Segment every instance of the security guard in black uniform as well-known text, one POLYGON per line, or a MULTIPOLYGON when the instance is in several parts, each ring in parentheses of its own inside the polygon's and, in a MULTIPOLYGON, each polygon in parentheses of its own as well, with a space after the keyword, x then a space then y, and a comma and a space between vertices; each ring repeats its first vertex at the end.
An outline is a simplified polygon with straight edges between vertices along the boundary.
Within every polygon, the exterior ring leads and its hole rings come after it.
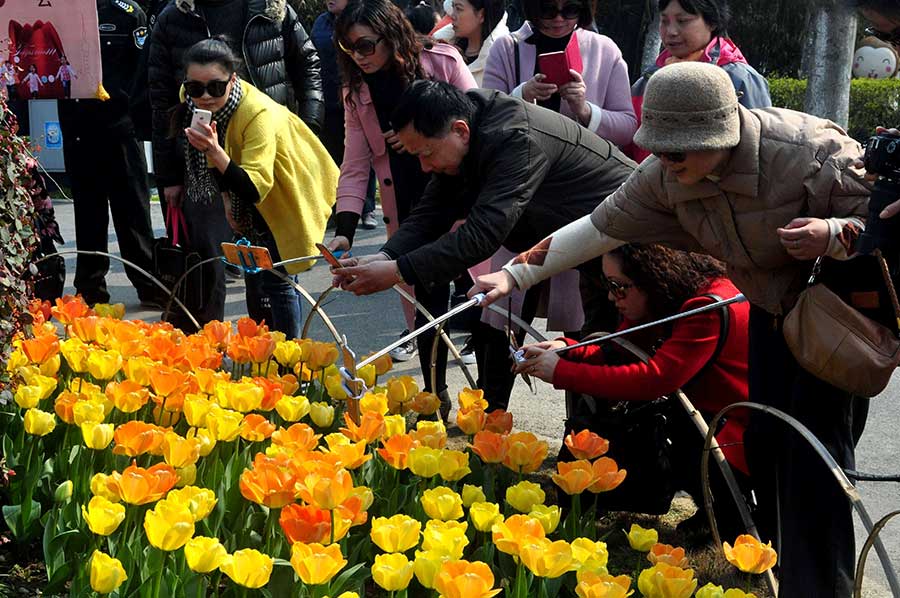
MULTIPOLYGON (((104 88, 110 96, 109 100, 63 100, 59 102, 60 122, 63 134, 66 165, 71 179, 74 202, 76 245, 79 250, 107 251, 108 215, 111 211, 121 254, 123 258, 152 273, 153 234, 149 209, 149 187, 144 146, 136 139, 134 125, 129 114, 129 99, 142 48, 148 37, 147 15, 136 0, 97 0, 104 88)), ((88 304, 107 302, 110 298, 104 278, 109 269, 109 258, 78 254, 74 284, 88 304)), ((142 306, 157 307, 161 300, 161 294, 146 277, 132 268, 126 267, 126 274, 137 291, 142 306)))

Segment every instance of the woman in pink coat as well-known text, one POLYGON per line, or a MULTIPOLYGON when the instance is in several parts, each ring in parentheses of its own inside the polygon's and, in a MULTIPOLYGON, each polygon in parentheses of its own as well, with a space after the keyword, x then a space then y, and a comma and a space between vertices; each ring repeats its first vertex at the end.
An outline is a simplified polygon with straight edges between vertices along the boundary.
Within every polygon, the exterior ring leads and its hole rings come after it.
MULTIPOLYGON (((593 3, 587 0, 523 0, 526 21, 518 31, 497 40, 491 48, 485 67, 482 87, 499 90, 563 114, 605 139, 621 147, 630 145, 638 124, 632 103, 627 67, 619 49, 611 39, 587 29, 591 25, 593 3), (571 43, 577 44, 582 64, 582 72, 570 71, 572 81, 558 87, 545 81, 545 74, 540 72, 539 54, 562 51, 571 43)), ((580 275, 574 269, 559 274, 528 294, 514 292, 509 308, 529 322, 536 316, 546 316, 548 330, 568 331, 577 337, 584 323, 584 316, 579 304, 569 299, 579 296, 580 275)), ((506 319, 485 310, 481 321, 485 323, 475 336, 476 352, 485 351, 487 362, 498 362, 508 353, 508 342, 503 329, 506 319)), ((480 372, 482 387, 492 408, 507 408, 515 376, 503 368, 493 368, 488 372, 480 372)), ((491 260, 491 269, 496 270, 515 256, 502 248, 491 260)), ((615 310, 610 307, 608 323, 611 329, 616 325, 615 310)))
MULTIPOLYGON (((477 85, 458 52, 453 46, 418 37, 400 9, 387 0, 351 0, 335 23, 335 38, 344 86, 345 124, 345 147, 337 193, 336 235, 329 245, 333 249, 349 250, 365 198, 370 166, 374 168, 379 184, 386 228, 390 237, 415 205, 431 176, 422 172, 417 158, 406 153, 391 127, 390 114, 400 96, 413 81, 426 78, 445 81, 467 91, 477 85)), ((418 339, 420 361, 425 380, 425 389, 442 395, 442 414, 450 411, 445 380, 446 348, 442 343, 437 366, 437 388, 430 388, 430 358, 433 334, 423 334, 418 339)), ((432 289, 415 289, 417 298, 433 315, 445 313, 449 302, 449 286, 432 289)), ((410 358, 416 353, 413 347, 391 355, 396 358, 410 358)), ((412 311, 407 309, 407 325, 415 326, 412 311)))

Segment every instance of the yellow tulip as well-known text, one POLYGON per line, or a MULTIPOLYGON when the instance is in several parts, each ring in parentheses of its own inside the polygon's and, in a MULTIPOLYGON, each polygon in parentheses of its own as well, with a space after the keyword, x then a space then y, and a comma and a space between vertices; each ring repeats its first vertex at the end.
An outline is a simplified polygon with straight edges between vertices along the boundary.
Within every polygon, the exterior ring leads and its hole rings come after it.
POLYGON ((189 568, 198 573, 208 573, 218 568, 227 555, 227 551, 218 538, 198 536, 190 539, 185 545, 184 550, 185 558, 189 568))
POLYGON ((436 449, 442 449, 446 446, 447 440, 447 433, 443 421, 418 421, 416 429, 411 435, 421 446, 425 446, 436 449))
POLYGON ((81 340, 76 337, 71 337, 64 341, 60 342, 60 352, 72 371, 79 373, 87 372, 88 348, 81 340))
POLYGON ((150 378, 149 373, 155 366, 153 360, 145 356, 139 356, 128 359, 123 366, 123 370, 127 378, 143 386, 150 386, 150 378))
POLYGON ((206 428, 192 428, 188 430, 186 437, 190 439, 195 438, 199 441, 200 451, 200 457, 206 457, 211 453, 217 442, 216 439, 210 431, 206 428))
POLYGON ((121 320, 125 314, 125 306, 121 303, 117 303, 115 304, 95 304, 93 308, 94 312, 100 317, 121 320))
POLYGON ((469 512, 469 516, 474 526, 478 531, 485 532, 490 532, 494 524, 504 521, 498 504, 487 502, 476 502, 471 505, 469 512))
POLYGON ((87 359, 87 368, 92 377, 98 380, 111 380, 121 368, 123 364, 123 360, 121 354, 117 351, 111 351, 95 350, 91 351, 87 359))
POLYGON ((253 589, 257 589, 267 584, 271 575, 274 563, 272 558, 254 549, 243 549, 225 557, 218 568, 239 585, 253 589))
POLYGON ((80 425, 85 445, 90 449, 99 450, 105 449, 112 442, 114 434, 114 424, 104 424, 88 421, 80 425))
POLYGON ((442 479, 449 482, 460 480, 471 472, 469 465, 469 457, 468 453, 454 450, 443 450, 440 455, 439 460, 439 473, 442 479))
POLYGON ((214 438, 218 441, 230 442, 234 440, 239 436, 241 429, 240 427, 243 420, 243 416, 240 412, 222 408, 214 404, 207 415, 207 427, 214 438))
POLYGON ((464 516, 462 508, 462 499, 459 494, 445 487, 439 487, 423 491, 421 502, 425 512, 431 519, 437 519, 442 521, 453 520, 458 520, 464 516))
POLYGON ((488 403, 484 398, 484 391, 480 389, 474 390, 467 387, 458 393, 459 409, 461 410, 468 411, 473 409, 477 409, 484 411, 488 409, 488 403))
POLYGON ((432 448, 425 446, 420 446, 410 449, 407 465, 410 471, 417 476, 424 478, 431 478, 438 474, 440 470, 440 461, 442 450, 432 448))
POLYGON ((24 418, 24 428, 27 433, 38 436, 45 436, 54 430, 56 425, 56 418, 52 413, 48 413, 35 408, 26 410, 24 418))
POLYGON ((465 484, 464 483, 462 491, 463 505, 470 508, 474 503, 481 502, 485 502, 487 499, 481 487, 465 484))
POLYGON ((427 551, 415 551, 414 572, 417 579, 422 586, 429 589, 434 589, 434 582, 437 575, 444 563, 451 560, 451 556, 443 552, 435 550, 427 551))
POLYGON ((397 591, 406 589, 410 582, 414 573, 414 566, 403 553, 396 553, 394 554, 385 554, 377 555, 371 568, 372 577, 378 586, 387 591, 397 591))
POLYGON ((606 543, 601 541, 594 541, 587 538, 576 538, 571 544, 574 560, 581 565, 579 569, 587 568, 591 570, 595 571, 601 567, 605 568, 608 562, 608 552, 606 543))
POLYGON ((733 547, 727 543, 723 543, 723 548, 726 558, 733 566, 746 573, 759 574, 771 569, 777 563, 777 555, 770 542, 764 545, 756 538, 748 534, 739 535, 733 547))
POLYGON ((468 543, 466 532, 468 526, 466 522, 430 520, 426 524, 425 530, 423 534, 422 549, 425 551, 434 550, 451 556, 454 560, 462 557, 463 550, 468 543))
POLYGON ((457 425, 462 432, 469 436, 473 436, 479 432, 484 428, 486 417, 485 411, 481 409, 465 409, 460 408, 457 412, 456 417, 456 421, 457 425))
POLYGON ((434 581, 435 588, 443 598, 490 598, 500 593, 502 589, 493 589, 494 577, 490 568, 485 562, 470 562, 463 560, 452 562, 447 562, 441 568, 434 581))
POLYGON ((538 470, 548 454, 548 442, 538 440, 536 436, 529 432, 517 432, 507 436, 505 444, 507 449, 503 462, 505 466, 518 473, 531 473, 538 470))
POLYGON ((83 517, 92 533, 103 536, 107 536, 114 532, 125 518, 125 506, 112 502, 102 496, 94 496, 89 502, 87 507, 82 506, 82 511, 83 517))
POLYGON ((23 409, 29 409, 37 407, 42 397, 42 391, 39 386, 29 385, 21 385, 15 390, 14 399, 17 405, 23 409))
POLYGON ((401 376, 388 380, 386 397, 389 409, 392 414, 402 414, 409 410, 413 401, 419 392, 418 386, 411 376, 401 376))
POLYGON ((122 583, 128 579, 127 575, 122 564, 119 560, 97 550, 95 550, 91 557, 90 568, 90 583, 93 590, 100 594, 107 594, 112 592, 118 588, 122 583))
POLYGON ((751 593, 747 593, 742 590, 735 588, 733 588, 726 590, 721 586, 716 586, 709 582, 708 584, 696 591, 695 598, 756 598, 755 594, 751 593))
POLYGON ((243 414, 259 409, 265 394, 265 390, 254 382, 246 379, 244 381, 238 382, 227 382, 216 386, 216 396, 221 406, 237 411, 243 414))
POLYGON ((632 524, 631 528, 626 534, 631 548, 640 552, 648 552, 658 541, 658 532, 654 529, 647 529, 643 528, 637 524, 632 524))
POLYGON ((196 480, 197 470, 196 465, 192 464, 185 467, 176 469, 175 472, 177 477, 176 488, 182 488, 194 484, 196 480))
POLYGON ((310 417, 315 425, 321 428, 328 428, 333 424, 334 418, 334 408, 332 405, 322 402, 315 402, 310 405, 310 417))
POLYGON ((336 543, 326 546, 316 543, 308 544, 297 542, 292 545, 290 562, 297 574, 304 583, 310 585, 318 585, 328 583, 348 562, 343 556, 340 545, 336 543))
POLYGON ((166 501, 172 503, 180 504, 187 508, 191 514, 195 522, 199 521, 207 517, 217 503, 217 498, 215 494, 212 490, 205 488, 201 488, 189 485, 183 488, 170 491, 166 497, 166 501))
POLYGON ((357 370, 357 377, 363 380, 364 383, 367 387, 371 388, 375 383, 377 372, 375 364, 369 364, 357 370))
POLYGON ((90 483, 90 487, 92 494, 103 497, 113 502, 118 502, 123 499, 118 492, 118 486, 113 480, 112 476, 101 473, 97 473, 92 476, 90 483))
POLYGON ((276 343, 273 356, 280 365, 291 368, 298 362, 301 356, 301 350, 299 345, 293 341, 285 341, 276 343))
POLYGON ((556 530, 560 521, 561 511, 559 507, 555 505, 542 505, 538 504, 533 506, 529 513, 529 516, 539 521, 547 534, 550 534, 556 530))
POLYGON ((404 552, 414 547, 418 544, 421 531, 421 523, 411 517, 402 514, 398 514, 389 518, 377 517, 373 520, 370 535, 373 542, 382 550, 389 553, 404 552))
POLYGON ((326 376, 324 384, 329 397, 337 401, 347 400, 349 395, 343 386, 343 379, 341 375, 337 373, 326 376))
POLYGON ((171 551, 182 547, 193 536, 195 529, 193 516, 186 506, 180 502, 165 500, 160 500, 153 509, 145 513, 144 527, 149 543, 160 550, 171 551))
POLYGON ((214 403, 208 399, 204 395, 198 394, 188 394, 185 398, 183 405, 183 412, 188 424, 193 427, 205 427, 207 424, 207 417, 214 403))
POLYGON ((696 588, 698 583, 694 576, 693 570, 673 567, 664 563, 658 563, 652 567, 644 570, 640 574, 638 580, 638 588, 642 594, 648 598, 690 598, 696 588))
POLYGON ((543 504, 545 500, 546 496, 540 485, 527 481, 522 481, 515 485, 508 488, 506 492, 506 502, 518 511, 522 513, 527 513, 531 511, 535 505, 543 504))
POLYGON ((540 522, 526 515, 514 515, 501 522, 496 523, 492 529, 492 541, 501 552, 515 556, 519 554, 520 546, 536 538, 543 538, 547 535, 540 522))
POLYGON ((287 422, 296 422, 300 420, 310 413, 310 403, 306 396, 298 395, 300 396, 284 396, 275 404, 275 408, 278 414, 287 422))
POLYGON ((626 598, 634 593, 630 589, 631 579, 627 576, 623 575, 616 577, 603 573, 605 574, 592 574, 587 580, 580 577, 575 590, 578 598, 626 598))
POLYGON ((574 569, 571 545, 562 540, 553 542, 546 538, 536 538, 520 544, 519 555, 523 564, 536 576, 546 578, 556 578, 574 569))
POLYGON ((384 417, 385 427, 385 431, 382 437, 383 439, 387 439, 393 436, 404 434, 406 433, 406 418, 402 415, 390 415, 384 417))
POLYGON ((368 412, 374 413, 383 416, 389 412, 388 403, 386 394, 382 393, 366 392, 360 400, 359 407, 361 412, 364 414, 368 412))
POLYGON ((74 423, 79 426, 86 422, 94 422, 99 423, 104 421, 106 413, 105 407, 101 402, 94 400, 78 400, 74 405, 72 409, 74 423))

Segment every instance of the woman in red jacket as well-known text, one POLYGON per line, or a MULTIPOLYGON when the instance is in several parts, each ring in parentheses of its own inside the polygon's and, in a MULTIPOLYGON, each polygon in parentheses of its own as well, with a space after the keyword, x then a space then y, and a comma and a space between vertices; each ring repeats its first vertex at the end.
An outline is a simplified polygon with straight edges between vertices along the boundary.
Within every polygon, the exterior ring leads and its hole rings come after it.
MULTIPOLYGON (((682 388, 707 421, 724 406, 747 399, 748 322, 749 308, 747 302, 727 306, 729 311, 727 335, 722 340, 723 314, 717 310, 678 320, 668 325, 654 327, 627 337, 651 355, 647 363, 637 361, 612 344, 595 344, 558 354, 549 350, 576 343, 568 338, 525 346, 526 361, 516 369, 553 384, 555 388, 600 397, 608 401, 651 401, 682 388)), ((723 264, 707 256, 673 250, 657 245, 625 245, 603 256, 603 268, 610 300, 614 302, 621 316, 621 330, 735 296, 739 292, 726 276, 723 264)), ((699 473, 703 439, 682 409, 677 405, 667 412, 673 470, 677 474, 676 488, 689 492, 698 504, 703 501, 699 473)), ((716 437, 738 477, 743 478, 747 468, 742 445, 747 414, 733 411, 717 432, 716 437)), ((729 509, 720 514, 717 507, 717 515, 727 517, 726 530, 741 525, 736 510, 729 509)), ((731 501, 724 486, 714 483, 713 492, 723 504, 731 501)), ((702 525, 706 514, 698 513, 697 523, 702 525)))

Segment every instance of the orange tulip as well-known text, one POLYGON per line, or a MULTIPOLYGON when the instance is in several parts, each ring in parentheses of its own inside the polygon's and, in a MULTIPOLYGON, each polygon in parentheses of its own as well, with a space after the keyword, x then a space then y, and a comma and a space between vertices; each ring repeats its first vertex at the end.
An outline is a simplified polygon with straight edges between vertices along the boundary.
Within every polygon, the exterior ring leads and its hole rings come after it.
POLYGON ((262 398, 259 409, 263 411, 268 412, 275 408, 276 403, 280 401, 284 394, 281 382, 279 380, 260 377, 256 377, 252 380, 257 386, 263 390, 262 398))
POLYGON ((220 367, 222 361, 223 355, 219 352, 204 338, 200 336, 190 336, 185 341, 186 350, 185 357, 193 370, 201 368, 206 368, 214 370, 220 367))
POLYGON ((173 393, 178 390, 187 383, 187 375, 182 372, 170 367, 162 366, 149 370, 149 376, 150 384, 155 394, 165 397, 173 393))
POLYGON ((180 338, 171 335, 166 332, 160 332, 151 336, 147 344, 147 354, 153 360, 172 367, 177 366, 186 360, 187 346, 181 344, 180 338))
POLYGON ((260 364, 269 360, 274 352, 276 344, 274 339, 269 335, 260 335, 244 339, 252 363, 260 364))
POLYGON ((676 547, 666 544, 656 543, 649 551, 647 557, 652 564, 656 564, 662 562, 674 567, 684 568, 688 567, 688 559, 686 558, 684 548, 676 547))
MULTIPOLYGON (((353 443, 349 442, 329 445, 329 452, 338 456, 340 466, 352 471, 356 469, 366 462, 372 459, 372 455, 366 453, 366 445, 364 441, 353 443)), ((346 438, 339 434, 335 435, 339 437, 346 438)))
POLYGON ((609 448, 609 442, 589 430, 582 430, 576 434, 573 430, 566 436, 564 441, 565 445, 575 458, 578 459, 591 461, 605 454, 609 448))
POLYGON ((332 472, 327 472, 323 470, 309 473, 297 482, 296 488, 300 497, 309 504, 313 504, 321 508, 331 510, 342 504, 350 494, 353 487, 353 481, 349 472, 343 468, 332 472))
POLYGON ((458 393, 459 409, 461 410, 480 409, 484 411, 488 408, 488 404, 484 397, 484 391, 480 389, 474 390, 467 387, 458 393))
POLYGON ((410 404, 410 408, 415 412, 421 415, 432 415, 437 411, 440 405, 440 399, 436 394, 428 392, 420 392, 415 396, 410 404))
POLYGON ((511 555, 518 556, 521 545, 531 540, 545 538, 546 532, 538 520, 526 515, 512 515, 503 522, 495 524, 492 529, 492 541, 500 551, 511 555))
POLYGON ((602 457, 593 462, 592 468, 595 478, 595 482, 587 489, 593 493, 599 493, 612 490, 619 486, 624 480, 627 474, 626 470, 618 468, 617 464, 613 459, 606 457, 602 457))
POLYGON ((771 547, 771 542, 764 544, 754 537, 748 534, 744 534, 737 537, 733 547, 726 542, 722 544, 726 559, 734 566, 745 573, 760 574, 772 568, 777 562, 777 552, 771 547))
POLYGON ((126 358, 134 357, 143 353, 147 344, 147 339, 144 331, 137 323, 129 321, 114 321, 107 320, 98 325, 98 339, 102 344, 106 344, 108 348, 118 350, 126 358))
POLYGON ((293 502, 295 498, 294 486, 297 480, 295 474, 289 466, 286 460, 267 457, 259 452, 250 469, 246 469, 240 476, 239 486, 241 493, 247 500, 272 508, 280 508, 293 502))
POLYGON ((240 425, 240 436, 246 440, 253 442, 260 442, 270 437, 276 429, 275 425, 271 423, 261 415, 255 413, 246 415, 243 419, 240 425))
MULTIPOLYGON (((327 544, 331 537, 331 512, 312 505, 301 505, 294 503, 286 506, 282 509, 279 518, 279 523, 291 545, 297 542, 327 544)), ((339 540, 345 536, 350 527, 348 521, 335 516, 335 541, 339 540)))
POLYGON ((343 434, 355 442, 363 441, 367 444, 370 444, 381 437, 385 432, 385 421, 384 416, 380 413, 372 411, 367 411, 362 414, 359 426, 354 422, 348 413, 344 412, 344 420, 347 427, 339 429, 343 434))
POLYGON ((157 464, 147 469, 139 467, 134 462, 120 474, 115 471, 107 482, 115 486, 113 493, 121 497, 123 501, 129 504, 142 505, 159 500, 170 490, 175 486, 178 478, 174 468, 167 464, 157 464))
POLYGON ((31 362, 37 364, 42 364, 60 352, 60 347, 59 340, 55 334, 44 335, 22 341, 22 350, 31 362))
POLYGON ((557 462, 558 473, 551 476, 553 480, 566 494, 571 495, 580 494, 583 492, 596 481, 590 462, 585 460, 570 462, 557 462))
POLYGON ((114 432, 115 447, 113 449, 114 454, 132 457, 146 453, 159 454, 164 438, 164 433, 158 426, 137 420, 120 425, 114 432))
POLYGON ((496 409, 486 414, 487 415, 483 429, 501 434, 507 434, 511 433, 513 425, 513 415, 502 409, 496 409))
POLYGON ((207 340, 210 345, 214 346, 218 349, 224 349, 228 344, 233 332, 231 324, 219 321, 211 321, 204 325, 202 332, 203 337, 207 340))
MULTIPOLYGON (((377 376, 381 376, 385 374, 392 369, 393 362, 389 355, 385 354, 380 357, 373 362, 377 376)), ((364 359, 367 359, 370 355, 364 356, 364 359)))
POLYGON ((300 423, 296 423, 285 429, 279 429, 272 433, 271 437, 273 445, 281 446, 296 451, 309 451, 316 447, 321 436, 316 434, 312 427, 306 424, 300 423))
POLYGON ((486 419, 486 415, 484 410, 477 408, 466 409, 460 408, 457 412, 457 425, 464 434, 472 436, 481 431, 484 427, 486 419))
POLYGON ((51 308, 52 315, 61 323, 67 325, 72 323, 75 319, 93 315, 93 311, 87 305, 80 295, 75 296, 67 295, 55 300, 55 306, 51 308))
POLYGON ((434 580, 434 588, 442 596, 446 598, 490 598, 500 593, 502 589, 492 589, 494 584, 494 576, 489 566, 482 562, 470 562, 463 560, 444 562, 434 580))
POLYGON ((306 358, 306 352, 308 349, 308 357, 306 360, 306 366, 313 371, 318 371, 326 368, 337 361, 339 353, 335 343, 321 342, 312 341, 309 345, 303 345, 301 348, 306 358))
POLYGON ((408 434, 398 434, 382 441, 383 448, 377 449, 379 455, 392 467, 399 470, 403 470, 407 467, 408 459, 410 450, 419 444, 408 434))
POLYGON ((531 432, 518 432, 507 436, 508 451, 503 462, 505 466, 519 473, 531 473, 539 469, 547 455, 549 445, 544 441, 539 441, 531 432))
POLYGON ((69 391, 64 391, 57 396, 54 405, 54 410, 59 418, 67 424, 75 424, 74 411, 75 404, 79 402, 79 395, 69 391))
POLYGON ((238 320, 236 324, 238 335, 244 337, 253 337, 268 331, 268 327, 263 324, 259 324, 249 317, 243 317, 238 320))
POLYGON ((474 435, 472 444, 469 445, 484 463, 499 463, 503 462, 507 455, 508 445, 506 441, 507 436, 491 431, 483 430, 474 435))
POLYGON ((121 382, 109 382, 106 387, 105 394, 113 403, 115 407, 124 413, 131 413, 137 411, 146 404, 149 399, 149 392, 142 386, 136 382, 127 379, 121 382))

